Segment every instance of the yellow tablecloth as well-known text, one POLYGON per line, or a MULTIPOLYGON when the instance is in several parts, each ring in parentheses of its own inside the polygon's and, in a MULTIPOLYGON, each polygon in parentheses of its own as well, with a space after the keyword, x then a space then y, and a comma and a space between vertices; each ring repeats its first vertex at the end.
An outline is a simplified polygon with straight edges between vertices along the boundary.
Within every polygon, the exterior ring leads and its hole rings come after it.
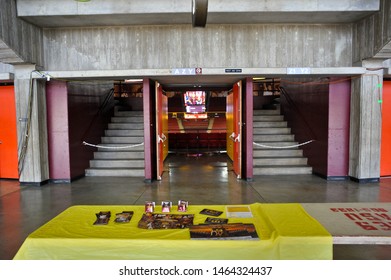
MULTIPOLYGON (((13 259, 96 259, 105 260, 109 259, 162 260, 203 260, 214 259, 219 260, 276 259, 332 259, 332 238, 322 225, 310 216, 300 204, 250 204, 253 218, 230 218, 229 222, 254 223, 260 240, 190 240, 189 229, 157 230, 139 229, 137 225, 144 211, 144 206, 118 205, 78 206, 72 206, 44 225, 29 235, 13 259), (95 214, 100 211, 111 211, 112 216, 108 225, 94 225, 95 214), (134 211, 134 215, 130 223, 118 224, 114 222, 115 214, 124 211, 134 211)), ((204 223, 207 216, 198 213, 204 208, 225 211, 220 217, 226 217, 225 205, 190 205, 187 213, 195 215, 194 224, 204 223)), ((160 212, 157 206, 156 213, 160 212)), ((172 213, 179 213, 174 210, 172 213)))

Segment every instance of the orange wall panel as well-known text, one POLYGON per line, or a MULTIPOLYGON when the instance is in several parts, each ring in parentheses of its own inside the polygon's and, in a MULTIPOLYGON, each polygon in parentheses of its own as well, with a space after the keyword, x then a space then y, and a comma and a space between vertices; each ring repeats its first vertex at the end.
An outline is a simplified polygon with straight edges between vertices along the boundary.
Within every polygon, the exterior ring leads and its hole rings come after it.
POLYGON ((14 93, 14 86, 0 86, 0 155, 0 178, 5 178, 18 179, 18 159, 17 150, 16 111, 14 93))
POLYGON ((391 81, 384 81, 383 85, 382 108, 382 124, 381 151, 380 176, 391 176, 391 144, 390 146, 391 140, 391 81))

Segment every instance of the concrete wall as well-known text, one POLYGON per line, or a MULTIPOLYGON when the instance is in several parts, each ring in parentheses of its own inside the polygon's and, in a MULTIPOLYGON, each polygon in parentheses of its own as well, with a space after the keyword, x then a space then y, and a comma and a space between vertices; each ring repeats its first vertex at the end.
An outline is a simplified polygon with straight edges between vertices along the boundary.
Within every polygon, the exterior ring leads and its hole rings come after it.
POLYGON ((133 26, 125 27, 44 29, 45 69, 50 70, 94 70, 176 68, 185 67, 287 67, 303 66, 314 67, 340 67, 352 65, 352 27, 349 23, 345 25, 209 25, 206 29, 194 28, 185 25, 167 26, 133 26))
MULTIPOLYGON (((362 20, 355 24, 353 28, 353 62, 356 63, 369 58, 372 58, 380 52, 386 45, 390 43, 391 39, 391 1, 385 0, 381 0, 380 8, 381 10, 373 15, 362 20)), ((390 58, 390 53, 388 53, 385 58, 390 58)))
POLYGON ((14 71, 13 66, 9 64, 0 63, 0 73, 13 73, 14 71))
POLYGON ((18 150, 21 151, 26 147, 26 153, 19 152, 19 168, 21 171, 20 182, 28 184, 40 184, 48 180, 49 176, 47 141, 47 126, 46 105, 45 82, 41 80, 36 80, 31 83, 30 76, 35 67, 31 65, 15 65, 15 93, 17 128, 18 150), (31 108, 30 130, 27 129, 30 115, 30 109, 31 108), (32 105, 29 105, 31 95, 32 105), (28 140, 24 141, 29 134, 28 140), (21 154, 26 155, 21 157, 21 154))
POLYGON ((381 132, 381 103, 378 102, 381 100, 381 87, 383 79, 382 70, 376 71, 367 71, 367 74, 352 80, 352 84, 350 124, 350 147, 349 156, 350 154, 349 175, 351 178, 360 182, 367 182, 378 181, 380 176, 380 154, 381 132))
POLYGON ((3 49, 0 53, 0 61, 6 63, 19 63, 24 62, 44 66, 43 41, 42 29, 37 27, 18 18, 16 8, 16 0, 0 0, 0 45, 3 49), (8 47, 8 50, 4 49, 8 47))

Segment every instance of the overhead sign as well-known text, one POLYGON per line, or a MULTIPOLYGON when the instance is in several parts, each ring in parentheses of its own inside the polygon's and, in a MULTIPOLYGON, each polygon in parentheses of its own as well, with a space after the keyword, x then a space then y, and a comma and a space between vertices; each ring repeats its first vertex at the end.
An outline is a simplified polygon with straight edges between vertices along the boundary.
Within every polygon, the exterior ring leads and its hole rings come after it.
POLYGON ((242 73, 242 69, 234 68, 236 69, 225 69, 225 73, 242 73))
POLYGON ((287 68, 287 74, 290 75, 306 75, 311 74, 311 68, 307 67, 305 68, 287 68))
POLYGON ((176 75, 197 75, 202 74, 202 68, 173 68, 175 69, 171 69, 171 74, 176 75))

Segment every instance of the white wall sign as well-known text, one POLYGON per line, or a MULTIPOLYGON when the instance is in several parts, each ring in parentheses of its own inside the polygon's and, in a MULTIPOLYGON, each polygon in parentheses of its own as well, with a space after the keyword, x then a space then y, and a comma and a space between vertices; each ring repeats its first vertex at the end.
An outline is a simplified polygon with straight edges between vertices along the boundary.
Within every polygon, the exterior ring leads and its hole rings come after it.
POLYGON ((307 68, 309 67, 305 68, 287 68, 287 74, 290 75, 306 75, 311 74, 311 68, 307 68))
POLYGON ((175 68, 171 70, 171 74, 174 75, 195 75, 196 73, 196 68, 175 68))

